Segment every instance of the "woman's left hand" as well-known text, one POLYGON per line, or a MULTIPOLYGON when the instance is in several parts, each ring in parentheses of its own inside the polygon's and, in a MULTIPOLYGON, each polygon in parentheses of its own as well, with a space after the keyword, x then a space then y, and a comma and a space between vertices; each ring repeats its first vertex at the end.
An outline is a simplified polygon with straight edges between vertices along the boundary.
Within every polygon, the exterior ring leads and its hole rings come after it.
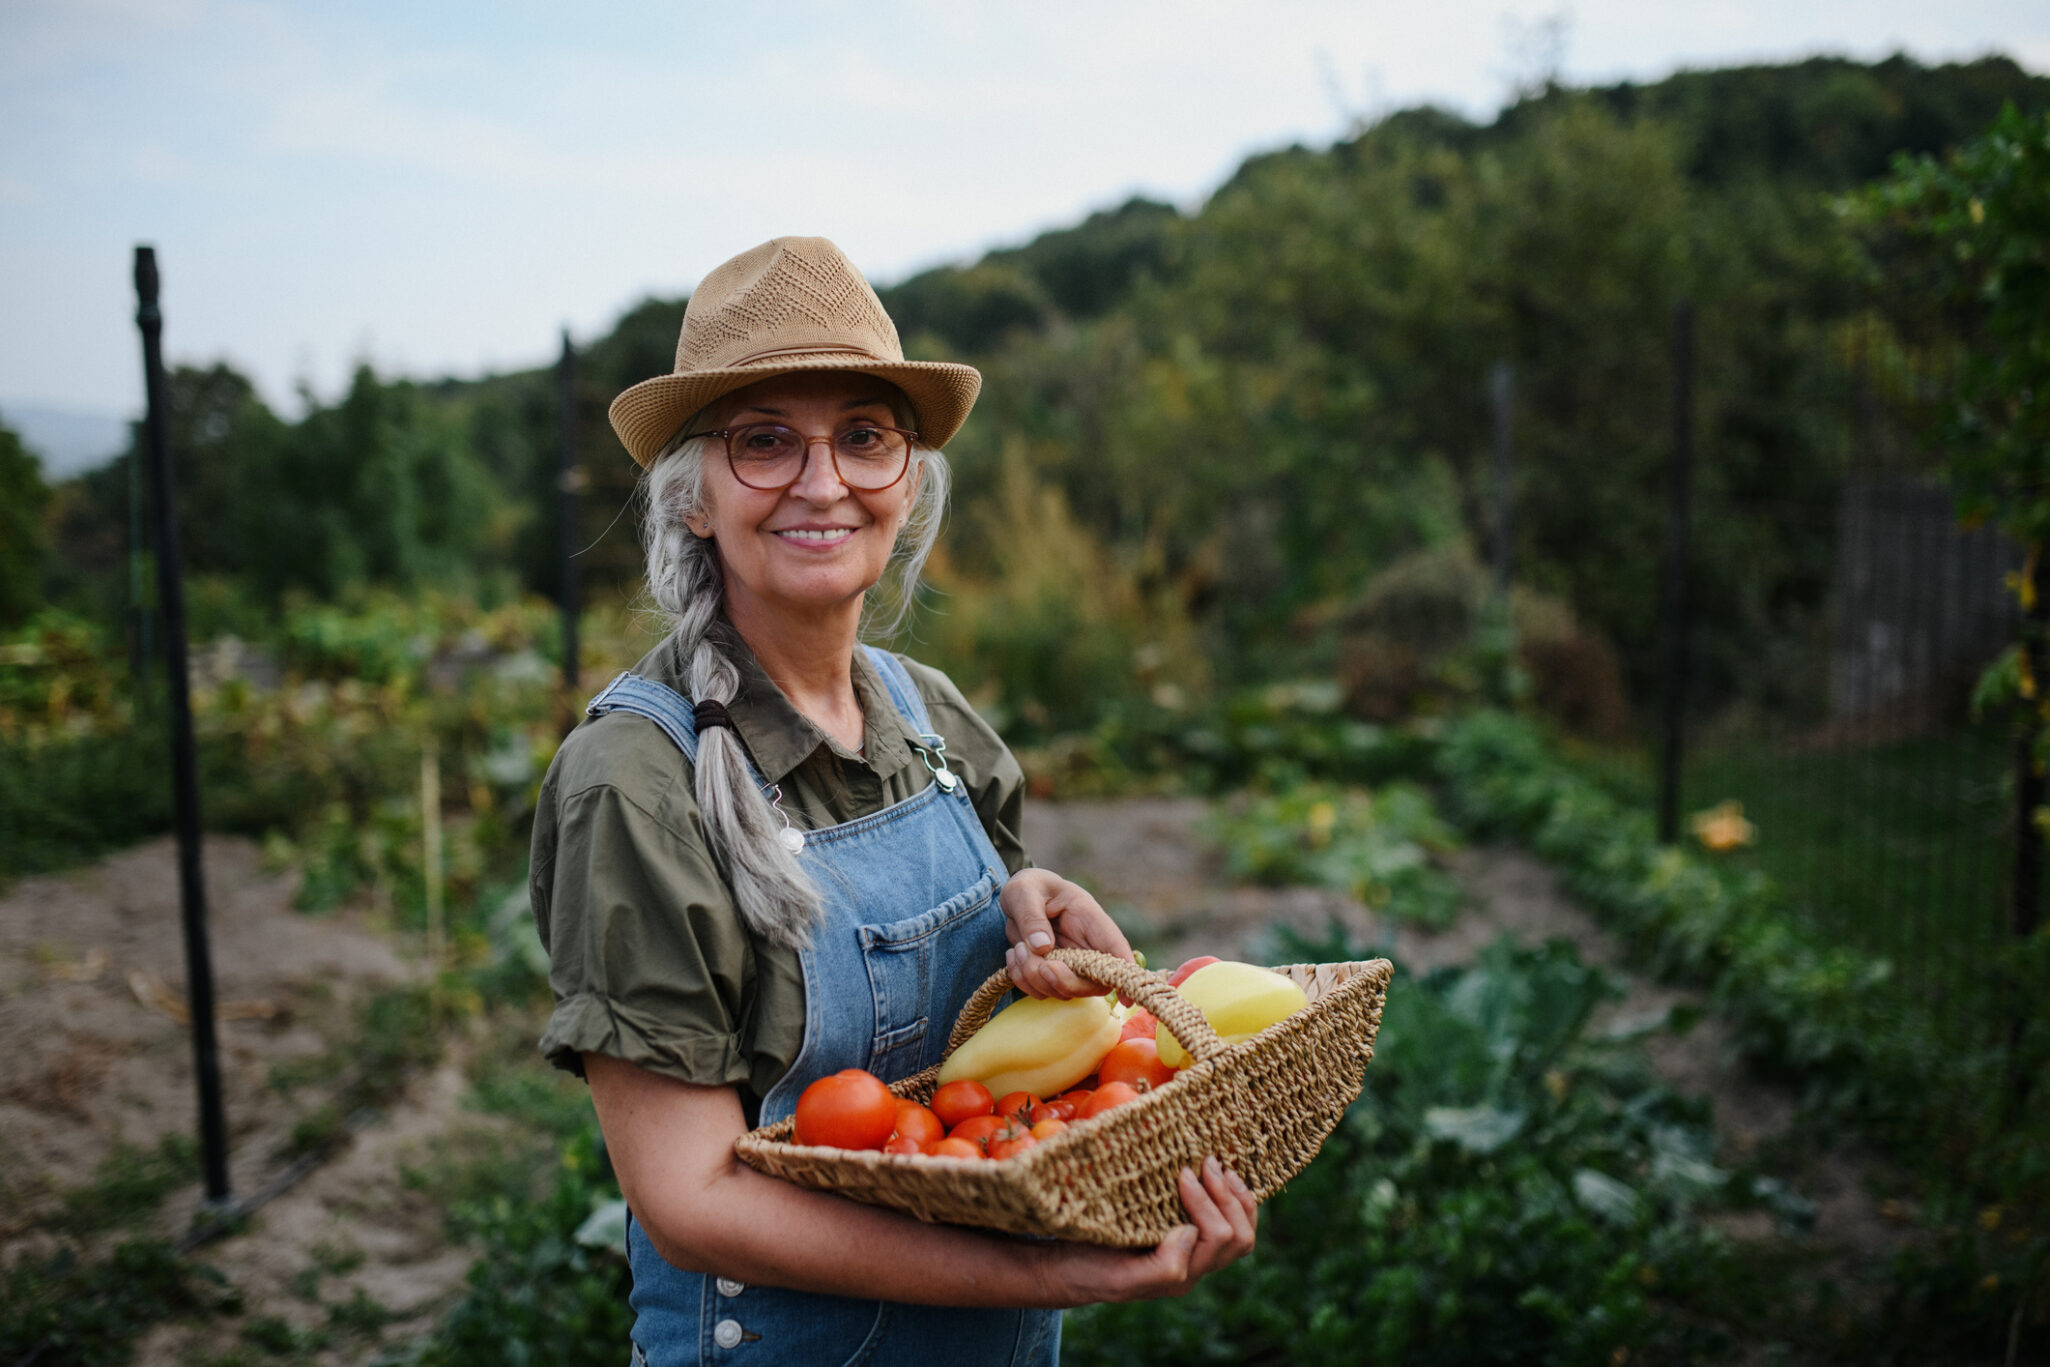
POLYGON ((1010 877, 1000 896, 1010 946, 1006 963, 1015 986, 1032 997, 1071 998, 1103 994, 1104 987, 1082 978, 1063 964, 1042 957, 1055 947, 1091 949, 1130 960, 1134 957, 1125 935, 1091 894, 1078 885, 1046 870, 1029 867, 1010 877))

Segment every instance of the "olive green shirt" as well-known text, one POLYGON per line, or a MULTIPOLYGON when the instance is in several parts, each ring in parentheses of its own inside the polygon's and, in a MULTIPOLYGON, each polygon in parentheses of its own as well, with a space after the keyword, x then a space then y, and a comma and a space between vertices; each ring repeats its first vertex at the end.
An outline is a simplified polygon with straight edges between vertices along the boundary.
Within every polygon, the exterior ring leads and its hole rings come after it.
MULTIPOLYGON (((694 768, 658 725, 636 714, 616 713, 584 721, 563 743, 540 788, 533 830, 530 896, 557 1003, 540 1044, 551 1063, 581 1074, 581 1053, 599 1052, 693 1084, 737 1086, 751 1121, 761 1099, 796 1059, 804 1035, 804 984, 796 951, 758 940, 746 928, 707 842, 694 792, 694 768)), ((794 708, 729 625, 717 629, 742 677, 729 714, 763 781, 781 786, 783 807, 801 830, 850 822, 911 797, 931 781, 925 762, 909 742, 914 734, 861 649, 854 654, 852 678, 866 724, 862 754, 850 753, 794 708)), ((1017 760, 943 673, 904 661, 990 839, 1012 873, 1029 862, 1018 835, 1024 783, 1017 760)), ((672 637, 642 659, 633 672, 688 694, 672 637)))

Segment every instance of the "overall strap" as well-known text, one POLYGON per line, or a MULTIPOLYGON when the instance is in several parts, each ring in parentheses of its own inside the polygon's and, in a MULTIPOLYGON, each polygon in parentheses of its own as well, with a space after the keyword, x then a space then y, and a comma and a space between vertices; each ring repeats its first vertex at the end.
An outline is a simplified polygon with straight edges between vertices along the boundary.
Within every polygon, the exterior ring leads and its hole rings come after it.
POLYGON ((929 738, 933 735, 930 717, 923 699, 906 669, 893 653, 872 645, 863 645, 864 649, 900 712, 906 717, 921 736, 929 738))
POLYGON ((694 766, 696 761, 697 741, 692 703, 669 686, 628 671, 620 674, 586 705, 586 715, 594 718, 614 712, 627 712, 650 720, 663 730, 694 766))
POLYGON ((950 794, 958 791, 960 780, 947 764, 945 739, 932 730, 932 722, 924 701, 907 670, 894 654, 874 646, 864 645, 865 650, 900 712, 908 719, 919 737, 911 743, 942 790, 950 794))

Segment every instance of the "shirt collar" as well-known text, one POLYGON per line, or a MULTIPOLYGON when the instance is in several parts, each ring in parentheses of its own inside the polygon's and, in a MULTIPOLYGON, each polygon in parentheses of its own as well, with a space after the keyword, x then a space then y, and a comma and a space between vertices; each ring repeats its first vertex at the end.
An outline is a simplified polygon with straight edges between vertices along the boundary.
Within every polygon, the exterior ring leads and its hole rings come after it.
MULTIPOLYGON (((764 783, 778 784, 822 746, 843 762, 864 765, 885 781, 914 761, 914 729, 892 700, 865 651, 857 645, 852 662, 852 679, 864 718, 863 754, 857 756, 838 744, 792 704, 764 670, 743 638, 723 619, 710 628, 740 675, 740 687, 727 710, 764 783)), ((673 637, 666 652, 670 684, 688 697, 686 662, 679 657, 673 637)))

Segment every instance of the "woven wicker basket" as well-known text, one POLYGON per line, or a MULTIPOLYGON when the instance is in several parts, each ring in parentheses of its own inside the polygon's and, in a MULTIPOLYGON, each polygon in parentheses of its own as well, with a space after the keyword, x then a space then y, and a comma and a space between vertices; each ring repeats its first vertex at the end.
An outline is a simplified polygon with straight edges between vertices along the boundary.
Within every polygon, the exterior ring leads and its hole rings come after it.
MULTIPOLYGON (((1120 958, 1081 950, 1055 950, 1052 956, 1153 1011, 1195 1059, 1171 1082, 1004 1161, 964 1160, 794 1145, 791 1119, 758 1129, 736 1141, 738 1155, 755 1169, 805 1186, 904 1211, 923 1219, 1120 1247, 1151 1247, 1187 1218, 1175 1187, 1178 1171, 1214 1154, 1265 1200, 1308 1164, 1361 1088, 1364 1069, 1371 1058, 1391 969, 1387 960, 1280 967, 1308 993, 1309 1007, 1238 1045, 1226 1045, 1165 980, 1120 958)), ((967 1002, 949 1040, 949 1054, 981 1027, 1011 984, 1000 970, 967 1002)), ((898 1095, 927 1102, 936 1085, 937 1066, 892 1084, 898 1095)))

